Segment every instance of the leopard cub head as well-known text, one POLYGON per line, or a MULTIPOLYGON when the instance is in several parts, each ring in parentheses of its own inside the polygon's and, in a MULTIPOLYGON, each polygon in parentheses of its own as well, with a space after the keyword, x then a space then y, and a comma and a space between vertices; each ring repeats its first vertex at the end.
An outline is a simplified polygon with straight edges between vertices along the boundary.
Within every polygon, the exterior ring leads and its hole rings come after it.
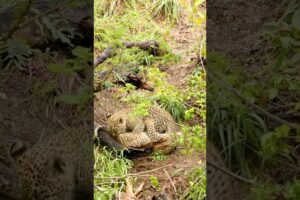
POLYGON ((10 155, 15 162, 16 167, 18 175, 20 188, 22 192, 22 199, 27 200, 58 200, 62 199, 69 200, 73 200, 74 196, 73 191, 75 187, 75 179, 74 181, 75 168, 64 156, 54 151, 50 148, 44 147, 38 145, 28 149, 22 142, 18 141, 13 143, 10 149, 10 155))
POLYGON ((126 131, 127 118, 124 115, 117 113, 114 114, 108 117, 107 121, 107 125, 108 131, 112 133, 112 136, 117 136, 122 133, 125 133, 126 131))

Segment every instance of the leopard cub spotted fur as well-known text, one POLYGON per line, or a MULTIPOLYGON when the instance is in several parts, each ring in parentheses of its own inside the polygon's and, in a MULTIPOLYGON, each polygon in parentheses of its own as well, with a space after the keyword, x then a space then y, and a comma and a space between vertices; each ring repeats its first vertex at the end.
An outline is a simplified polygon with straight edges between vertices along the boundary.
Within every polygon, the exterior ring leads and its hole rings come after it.
POLYGON ((108 130, 112 135, 116 139, 126 146, 136 148, 143 147, 152 144, 157 143, 156 147, 161 150, 165 148, 166 146, 170 147, 172 142, 171 134, 177 132, 177 126, 174 120, 170 114, 166 111, 160 108, 154 106, 148 107, 148 115, 143 117, 132 117, 132 108, 123 109, 115 113, 107 119, 107 126, 108 130))
POLYGON ((85 134, 78 134, 78 131, 73 133, 75 134, 67 133, 55 134, 50 137, 39 142, 29 149, 23 142, 17 141, 12 144, 10 150, 10 154, 15 162, 16 168, 18 175, 20 188, 22 192, 22 200, 66 200, 93 199, 93 153, 90 151, 93 146, 92 139, 88 139, 85 134))

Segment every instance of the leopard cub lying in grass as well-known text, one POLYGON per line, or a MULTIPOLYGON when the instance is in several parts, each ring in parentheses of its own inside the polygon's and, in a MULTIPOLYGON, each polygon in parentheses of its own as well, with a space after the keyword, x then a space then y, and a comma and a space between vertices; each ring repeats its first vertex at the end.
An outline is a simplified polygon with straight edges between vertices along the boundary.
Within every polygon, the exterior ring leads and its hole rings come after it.
POLYGON ((155 151, 160 151, 165 154, 169 153, 174 150, 176 146, 173 144, 173 140, 171 135, 176 133, 178 129, 176 123, 170 114, 166 111, 160 108, 154 106, 148 107, 148 115, 143 117, 133 117, 132 115, 133 109, 131 108, 123 109, 115 113, 107 119, 107 129, 112 136, 122 144, 127 147, 138 148, 142 147, 153 146, 155 151))

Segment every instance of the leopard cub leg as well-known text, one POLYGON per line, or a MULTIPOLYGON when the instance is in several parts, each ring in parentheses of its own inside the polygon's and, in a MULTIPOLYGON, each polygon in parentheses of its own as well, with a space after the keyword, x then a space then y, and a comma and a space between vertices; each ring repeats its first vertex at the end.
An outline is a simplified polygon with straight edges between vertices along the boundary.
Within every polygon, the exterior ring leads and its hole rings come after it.
POLYGON ((148 136, 151 140, 153 143, 154 141, 154 143, 167 141, 171 139, 169 135, 170 134, 160 134, 160 133, 156 131, 156 126, 155 128, 154 120, 151 118, 148 117, 144 119, 144 121, 146 128, 146 132, 148 136))
POLYGON ((151 139, 143 132, 139 133, 140 134, 135 134, 131 132, 129 132, 121 134, 118 136, 119 142, 128 147, 134 148, 138 148, 146 146, 150 144, 151 143, 151 139))
POLYGON ((166 155, 166 154, 170 154, 172 152, 176 149, 176 144, 173 144, 170 136, 170 139, 168 139, 165 141, 154 145, 153 148, 154 146, 154 151, 157 152, 159 152, 166 155))

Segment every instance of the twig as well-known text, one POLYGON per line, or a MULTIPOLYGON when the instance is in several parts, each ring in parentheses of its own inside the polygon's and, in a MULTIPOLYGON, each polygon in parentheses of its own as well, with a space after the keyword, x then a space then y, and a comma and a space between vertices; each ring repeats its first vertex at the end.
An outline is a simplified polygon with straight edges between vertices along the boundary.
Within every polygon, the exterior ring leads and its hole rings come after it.
POLYGON ((167 164, 169 165, 165 165, 161 167, 156 168, 151 170, 143 171, 138 173, 128 174, 124 176, 108 177, 97 177, 95 178, 104 179, 123 179, 127 177, 134 176, 138 176, 153 172, 169 167, 175 165, 173 164, 167 164))
POLYGON ((126 184, 126 190, 125 188, 126 193, 126 197, 127 196, 135 198, 133 191, 132 182, 131 184, 131 179, 130 178, 126 178, 125 180, 126 184))
POLYGON ((137 173, 133 174, 129 174, 126 176, 139 176, 140 175, 149 173, 157 171, 161 169, 162 169, 175 165, 173 164, 167 164, 169 165, 165 165, 161 167, 160 167, 150 170, 137 173))
POLYGON ((105 49, 100 55, 95 57, 94 63, 94 67, 96 67, 100 64, 104 62, 104 61, 112 56, 112 54, 113 48, 111 47, 109 47, 105 49))
POLYGON ((220 166, 214 162, 207 160, 207 164, 210 165, 211 165, 216 168, 223 172, 224 173, 236 179, 246 183, 254 185, 260 186, 262 185, 254 181, 247 179, 232 172, 220 166))
POLYGON ((167 176, 169 180, 170 181, 175 193, 176 193, 176 199, 178 199, 177 196, 177 190, 171 178, 165 168, 164 171, 167 176))
POLYGON ((134 196, 137 196, 142 190, 145 184, 145 182, 144 180, 140 186, 139 186, 134 194, 134 196))

